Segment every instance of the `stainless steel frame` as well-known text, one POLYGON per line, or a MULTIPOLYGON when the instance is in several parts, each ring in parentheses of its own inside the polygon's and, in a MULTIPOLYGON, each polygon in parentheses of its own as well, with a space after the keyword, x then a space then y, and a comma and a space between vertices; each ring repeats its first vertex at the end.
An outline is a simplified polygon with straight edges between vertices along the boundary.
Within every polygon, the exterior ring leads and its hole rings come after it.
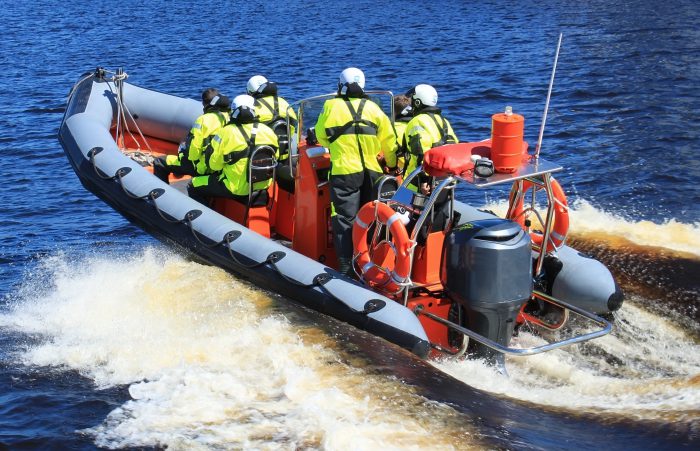
POLYGON ((606 335, 612 331, 612 324, 604 319, 570 304, 538 291, 534 291, 533 294, 551 303, 578 314, 597 324, 601 328, 595 331, 539 346, 527 348, 513 348, 504 346, 477 333, 471 330, 458 325, 433 314, 426 312, 419 308, 414 309, 414 313, 418 315, 422 315, 463 334, 475 340, 484 345, 501 353, 516 356, 527 356, 541 353, 577 343, 583 342, 606 335))

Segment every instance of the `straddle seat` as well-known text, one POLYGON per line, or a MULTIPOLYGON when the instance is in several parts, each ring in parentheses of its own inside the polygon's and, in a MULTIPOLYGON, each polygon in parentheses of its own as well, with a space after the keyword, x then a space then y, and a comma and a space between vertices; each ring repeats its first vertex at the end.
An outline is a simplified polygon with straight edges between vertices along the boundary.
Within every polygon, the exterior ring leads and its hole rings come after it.
POLYGON ((247 176, 249 185, 247 198, 234 199, 219 197, 214 199, 214 209, 237 222, 266 237, 270 238, 270 213, 272 209, 276 193, 275 184, 271 183, 271 187, 261 190, 254 190, 254 185, 261 182, 274 180, 277 163, 275 155, 276 151, 272 146, 262 145, 254 148, 248 161, 247 176))

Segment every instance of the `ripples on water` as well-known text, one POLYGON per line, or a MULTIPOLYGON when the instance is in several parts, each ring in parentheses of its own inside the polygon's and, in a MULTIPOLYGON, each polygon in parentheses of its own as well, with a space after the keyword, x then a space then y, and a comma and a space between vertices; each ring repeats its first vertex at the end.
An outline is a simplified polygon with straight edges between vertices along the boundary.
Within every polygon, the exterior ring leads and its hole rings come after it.
MULTIPOLYGON (((567 447, 568 438, 548 439, 556 431, 538 430, 527 438, 514 426, 485 431, 485 422, 424 398, 420 393, 346 351, 347 327, 331 333, 279 300, 238 283, 221 272, 151 248, 153 241, 81 187, 55 138, 68 91, 83 71, 99 66, 125 68, 134 84, 196 99, 203 86, 217 86, 231 96, 243 91, 248 77, 261 71, 277 82, 289 101, 333 90, 339 71, 351 64, 365 69, 369 87, 402 92, 417 83, 428 82, 437 87, 441 104, 462 141, 489 137, 491 115, 509 105, 526 117, 526 139, 535 146, 558 32, 565 32, 542 153, 566 168, 558 177, 574 205, 571 228, 577 246, 602 258, 634 294, 620 313, 617 331, 594 344, 512 362, 510 379, 501 378, 479 362, 439 362, 434 365, 472 386, 506 397, 565 410, 594 412, 611 421, 629 414, 650 430, 670 421, 678 428, 664 433, 685 443, 698 442, 698 303, 697 265, 700 237, 700 161, 697 157, 700 133, 692 114, 700 109, 698 60, 700 56, 699 8, 693 0, 660 3, 649 1, 562 3, 477 1, 473 2, 297 2, 168 4, 126 1, 101 5, 68 0, 60 4, 41 0, 2 6, 0 18, 6 26, 0 61, 4 82, 0 84, 0 148, 5 158, 0 237, 0 381, 0 440, 38 446, 134 446, 279 448, 304 447, 373 449, 391 444, 398 448, 567 447)), ((463 200, 492 207, 503 193, 495 190, 484 193, 459 192, 463 200)), ((523 344, 537 339, 522 333, 523 344)), ((624 439, 608 445, 623 448, 624 439)))

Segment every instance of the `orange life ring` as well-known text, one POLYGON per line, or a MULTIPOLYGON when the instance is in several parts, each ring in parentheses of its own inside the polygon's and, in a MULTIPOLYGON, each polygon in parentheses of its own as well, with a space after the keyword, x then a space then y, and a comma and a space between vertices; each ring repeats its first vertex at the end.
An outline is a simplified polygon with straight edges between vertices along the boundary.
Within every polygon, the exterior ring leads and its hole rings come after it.
POLYGON ((358 213, 353 224, 352 235, 355 256, 355 261, 358 265, 363 279, 372 287, 381 289, 387 292, 397 292, 408 279, 410 270, 410 251, 413 246, 405 227, 401 220, 401 215, 386 204, 375 200, 364 205, 358 213), (393 268, 386 268, 376 263, 372 257, 376 249, 368 250, 368 233, 370 226, 375 220, 388 227, 392 236, 393 249, 395 256, 393 263, 393 268))
MULTIPOLYGON (((568 234, 569 224, 568 206, 566 197, 560 184, 552 176, 550 179, 554 200, 554 224, 552 228, 547 246, 546 252, 551 252, 563 245, 568 234)), ((525 229, 524 202, 524 196, 521 196, 519 200, 512 210, 510 218, 518 223, 525 229)), ((532 231, 530 234, 532 242, 541 247, 543 240, 543 234, 532 231)), ((525 192, 533 186, 532 182, 525 180, 523 182, 523 191, 525 192)), ((514 199, 510 199, 511 205, 514 199)))

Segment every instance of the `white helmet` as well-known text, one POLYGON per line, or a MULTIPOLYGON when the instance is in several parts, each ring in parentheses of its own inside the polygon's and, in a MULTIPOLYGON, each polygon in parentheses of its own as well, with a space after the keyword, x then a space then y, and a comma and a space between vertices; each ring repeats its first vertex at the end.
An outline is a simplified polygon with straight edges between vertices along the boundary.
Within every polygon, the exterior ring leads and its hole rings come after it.
POLYGON ((255 75, 248 80, 247 85, 247 92, 251 95, 255 94, 262 85, 268 82, 267 78, 261 75, 255 75))
POLYGON ((433 107, 437 105, 438 97, 437 91, 431 85, 423 84, 419 84, 413 88, 411 97, 414 108, 415 109, 426 106, 430 106, 433 107))
MULTIPOLYGON (((365 86, 365 77, 363 72, 359 68, 350 67, 341 72, 338 83, 338 91, 339 95, 358 94, 357 87, 359 87, 359 91, 363 91, 365 86), (356 89, 350 89, 350 93, 347 88, 353 84, 357 85, 356 89)), ((358 93, 362 95, 362 92, 358 93)))
POLYGON ((363 72, 359 68, 350 67, 342 71, 339 78, 339 85, 354 83, 357 83, 360 87, 364 89, 365 85, 365 77, 363 72))
POLYGON ((234 98, 232 107, 232 111, 231 118, 238 118, 243 112, 245 116, 250 116, 254 117, 255 100, 252 96, 248 95, 239 95, 234 98))

